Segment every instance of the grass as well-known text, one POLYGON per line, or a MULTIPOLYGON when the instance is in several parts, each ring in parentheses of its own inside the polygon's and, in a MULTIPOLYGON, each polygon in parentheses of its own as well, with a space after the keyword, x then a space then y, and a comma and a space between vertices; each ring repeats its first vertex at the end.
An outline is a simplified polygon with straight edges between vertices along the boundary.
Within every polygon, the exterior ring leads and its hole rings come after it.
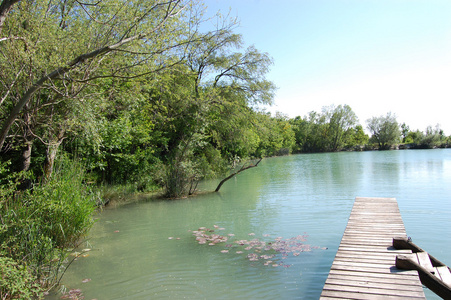
POLYGON ((0 284, 0 299, 19 299, 40 298, 45 290, 49 289, 58 282, 63 270, 63 264, 67 256, 67 249, 74 247, 87 234, 93 223, 93 214, 95 210, 96 196, 84 183, 84 172, 82 166, 76 162, 63 159, 56 165, 54 174, 48 182, 35 184, 32 190, 18 191, 17 186, 24 179, 24 174, 12 174, 3 176, 0 195, 0 269, 2 273, 0 284))

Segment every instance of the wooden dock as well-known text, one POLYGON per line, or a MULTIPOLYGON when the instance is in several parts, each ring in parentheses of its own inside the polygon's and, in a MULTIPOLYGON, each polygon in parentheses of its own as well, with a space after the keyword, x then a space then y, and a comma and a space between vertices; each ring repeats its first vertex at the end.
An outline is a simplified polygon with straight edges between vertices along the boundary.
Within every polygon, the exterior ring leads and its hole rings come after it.
POLYGON ((393 237, 406 237, 405 228, 399 210, 396 198, 363 198, 357 197, 355 201, 350 217, 328 277, 325 283, 320 299, 426 299, 423 290, 417 271, 397 269, 395 265, 397 254, 409 254, 412 250, 396 250, 392 245, 393 237))

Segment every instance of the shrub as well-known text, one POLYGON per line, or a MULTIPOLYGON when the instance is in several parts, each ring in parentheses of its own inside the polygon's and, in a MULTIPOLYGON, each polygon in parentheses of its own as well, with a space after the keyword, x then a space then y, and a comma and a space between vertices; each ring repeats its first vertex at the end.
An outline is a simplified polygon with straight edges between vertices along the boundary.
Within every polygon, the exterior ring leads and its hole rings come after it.
POLYGON ((25 266, 18 263, 14 260, 0 255, 0 299, 29 299, 42 297, 40 285, 38 284, 25 266))

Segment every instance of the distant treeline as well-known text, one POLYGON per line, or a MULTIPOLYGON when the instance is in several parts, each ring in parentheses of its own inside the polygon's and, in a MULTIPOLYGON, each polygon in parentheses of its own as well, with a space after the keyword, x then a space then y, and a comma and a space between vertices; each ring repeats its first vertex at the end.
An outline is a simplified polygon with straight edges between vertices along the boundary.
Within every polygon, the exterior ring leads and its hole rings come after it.
POLYGON ((389 112, 384 116, 372 117, 366 121, 366 129, 370 132, 370 136, 365 132, 351 108, 347 105, 343 105, 324 107, 321 113, 313 112, 303 118, 297 117, 288 121, 295 132, 296 145, 293 149, 293 152, 303 153, 314 152, 327 152, 357 150, 355 151, 366 150, 411 149, 420 149, 445 148, 450 145, 450 137, 445 136, 439 125, 434 127, 429 126, 425 132, 418 131, 411 131, 408 125, 398 123, 396 116, 389 112))

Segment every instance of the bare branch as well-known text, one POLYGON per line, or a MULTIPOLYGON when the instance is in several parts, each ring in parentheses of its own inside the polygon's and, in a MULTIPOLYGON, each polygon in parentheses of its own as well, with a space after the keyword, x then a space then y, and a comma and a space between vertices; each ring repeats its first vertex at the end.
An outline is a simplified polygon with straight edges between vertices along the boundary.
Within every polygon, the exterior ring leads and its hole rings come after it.
POLYGON ((248 169, 255 167, 257 167, 260 162, 262 161, 262 158, 261 158, 254 164, 252 164, 247 166, 243 165, 239 170, 233 173, 222 180, 221 181, 215 190, 215 192, 218 192, 224 183, 238 174, 248 169))
POLYGON ((15 78, 13 82, 12 82, 7 90, 5 95, 0 100, 0 107, 2 104, 8 96, 11 90, 17 81, 24 68, 24 66, 22 66, 22 68, 17 73, 15 78))

